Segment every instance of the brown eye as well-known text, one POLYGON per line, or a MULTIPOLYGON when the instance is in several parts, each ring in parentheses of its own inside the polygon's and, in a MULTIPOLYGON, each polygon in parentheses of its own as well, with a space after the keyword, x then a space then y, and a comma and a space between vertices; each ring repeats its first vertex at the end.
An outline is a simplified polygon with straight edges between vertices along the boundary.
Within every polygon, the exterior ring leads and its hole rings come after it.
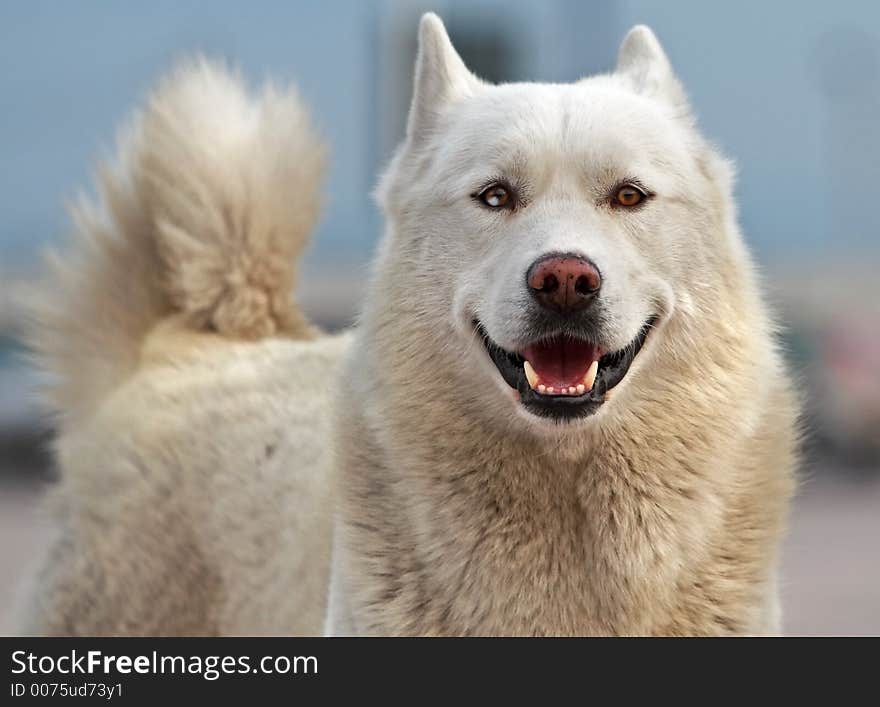
POLYGON ((478 197, 482 203, 489 207, 494 209, 509 208, 513 206, 513 197, 510 190, 506 187, 500 184, 492 184, 481 192, 478 197))
POLYGON ((622 207, 629 208, 636 206, 642 202, 646 195, 642 190, 630 184, 626 184, 618 188, 614 196, 614 204, 622 207))

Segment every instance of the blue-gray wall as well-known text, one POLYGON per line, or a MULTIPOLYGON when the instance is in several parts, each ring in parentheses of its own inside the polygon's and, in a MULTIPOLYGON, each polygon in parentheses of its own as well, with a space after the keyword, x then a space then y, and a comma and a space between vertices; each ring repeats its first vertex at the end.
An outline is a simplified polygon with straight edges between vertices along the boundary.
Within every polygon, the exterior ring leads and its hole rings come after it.
POLYGON ((112 147, 115 128, 175 57, 196 50, 230 58, 250 77, 297 80, 333 150, 326 214, 311 257, 315 262, 334 256, 357 262, 370 252, 379 224, 369 196, 375 174, 399 131, 407 95, 416 18, 420 10, 433 7, 448 19, 452 35, 506 36, 511 59, 505 73, 514 78, 565 80, 612 66, 617 43, 629 25, 644 21, 655 28, 689 90, 705 132, 739 162, 741 214, 750 241, 764 260, 851 255, 877 249, 880 213, 874 206, 874 190, 880 182, 880 68, 880 3, 854 0, 824 3, 787 1, 736 3, 632 0, 556 1, 440 0, 431 4, 403 0, 299 2, 192 2, 160 0, 142 3, 4 1, 0 11, 0 272, 27 266, 37 246, 54 240, 67 228, 62 203, 87 183, 94 158, 112 147))

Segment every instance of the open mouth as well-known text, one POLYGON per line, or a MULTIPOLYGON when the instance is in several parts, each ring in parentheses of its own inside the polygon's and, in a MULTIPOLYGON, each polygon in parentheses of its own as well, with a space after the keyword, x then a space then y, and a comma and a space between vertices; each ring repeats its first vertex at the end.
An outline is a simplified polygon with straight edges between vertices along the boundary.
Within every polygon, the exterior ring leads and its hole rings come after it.
POLYGON ((485 345, 491 359, 507 384, 519 392, 522 404, 531 412, 540 416, 563 420, 586 416, 594 413, 605 400, 607 393, 622 381, 656 321, 656 317, 651 317, 642 327, 633 341, 621 350, 605 353, 600 346, 587 340, 561 336, 531 343, 518 352, 507 351, 493 342, 479 322, 474 320, 474 325, 485 345))

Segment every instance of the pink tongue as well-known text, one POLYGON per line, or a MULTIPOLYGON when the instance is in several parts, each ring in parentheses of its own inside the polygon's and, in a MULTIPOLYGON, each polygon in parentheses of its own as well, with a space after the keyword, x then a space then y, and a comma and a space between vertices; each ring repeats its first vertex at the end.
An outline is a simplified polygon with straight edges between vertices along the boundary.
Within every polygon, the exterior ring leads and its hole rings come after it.
POLYGON ((597 346, 583 341, 571 339, 559 339, 531 344, 522 351, 521 355, 527 360, 538 375, 541 384, 558 388, 577 386, 583 379, 593 361, 598 359, 600 355, 597 346))

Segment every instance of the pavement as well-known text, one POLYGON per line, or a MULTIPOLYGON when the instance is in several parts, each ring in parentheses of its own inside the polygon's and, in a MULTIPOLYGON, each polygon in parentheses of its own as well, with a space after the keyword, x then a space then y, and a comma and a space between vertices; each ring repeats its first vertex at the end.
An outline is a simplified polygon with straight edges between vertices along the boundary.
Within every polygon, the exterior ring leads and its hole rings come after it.
POLYGON ((862 471, 859 479, 852 478, 850 470, 814 472, 813 478, 805 480, 794 502, 789 531, 784 547, 781 585, 784 629, 787 635, 880 635, 880 502, 880 470, 862 471))

